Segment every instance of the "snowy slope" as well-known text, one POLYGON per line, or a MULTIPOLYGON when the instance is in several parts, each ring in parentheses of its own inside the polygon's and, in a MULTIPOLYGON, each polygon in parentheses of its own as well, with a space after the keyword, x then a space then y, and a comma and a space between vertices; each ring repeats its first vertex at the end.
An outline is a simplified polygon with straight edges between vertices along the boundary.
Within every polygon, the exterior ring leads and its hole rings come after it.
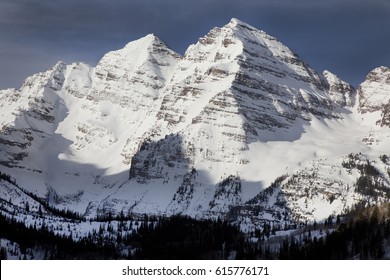
MULTIPOLYGON (((40 196, 57 208, 69 208, 91 217, 101 213, 115 212, 161 214, 181 213, 197 217, 223 217, 251 226, 271 220, 286 221, 323 219, 340 212, 360 201, 372 201, 373 195, 357 191, 356 182, 365 173, 355 168, 346 169, 343 163, 353 153, 357 166, 369 161, 378 171, 375 181, 389 188, 388 163, 378 158, 389 153, 388 144, 390 140, 389 113, 389 70, 383 66, 372 71, 357 90, 328 71, 317 73, 288 48, 271 36, 237 19, 232 19, 226 26, 214 29, 188 48, 183 57, 171 50, 155 35, 148 35, 104 56, 95 68, 79 62, 67 65, 61 62, 46 72, 27 78, 21 88, 0 91, 0 171, 13 177, 21 188, 40 196), (285 218, 279 218, 277 211, 287 213, 285 218), (281 175, 283 180, 271 185, 281 175)), ((2 198, 9 201, 9 194, 2 192, 2 198)), ((389 199, 381 189, 381 200, 389 199)))

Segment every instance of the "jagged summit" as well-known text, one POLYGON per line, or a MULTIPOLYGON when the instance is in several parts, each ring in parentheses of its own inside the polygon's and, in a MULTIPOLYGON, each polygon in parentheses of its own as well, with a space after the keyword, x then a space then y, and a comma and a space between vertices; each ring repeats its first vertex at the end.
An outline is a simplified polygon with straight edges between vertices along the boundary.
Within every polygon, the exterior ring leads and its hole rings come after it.
POLYGON ((94 74, 96 78, 92 86, 91 97, 101 99, 102 87, 106 88, 102 91, 107 93, 108 97, 124 105, 130 103, 130 99, 129 93, 145 95, 154 97, 158 96, 158 92, 163 86, 165 82, 170 76, 172 66, 176 64, 180 59, 180 55, 170 49, 158 38, 155 35, 151 34, 127 44, 124 48, 107 53, 99 62, 95 68, 94 74), (137 84, 138 88, 133 85, 137 84))
POLYGON ((386 80, 386 82, 390 82, 389 79, 390 72, 390 68, 386 66, 380 66, 374 69, 367 75, 367 79, 368 79, 373 76, 379 75, 383 75, 386 80))
POLYGON ((355 93, 356 93, 354 89, 350 84, 346 82, 341 79, 336 75, 327 70, 323 70, 323 74, 326 80, 329 85, 329 95, 332 100, 337 104, 342 107, 347 106, 352 107, 350 106, 354 106, 355 102, 355 93))
POLYGON ((149 52, 155 52, 156 50, 160 50, 165 49, 166 52, 173 54, 171 55, 179 56, 177 53, 168 48, 166 44, 158 37, 153 33, 152 33, 145 36, 134 41, 132 41, 125 45, 124 49, 128 50, 130 52, 138 52, 142 50, 149 52))
POLYGON ((66 63, 62 61, 58 61, 52 68, 54 69, 58 69, 61 70, 65 69, 66 65, 66 63))
POLYGON ((151 55, 155 53, 163 52, 164 53, 172 56, 179 57, 177 53, 168 48, 164 42, 154 34, 149 34, 145 36, 136 40, 132 41, 127 44, 123 48, 116 51, 110 52, 103 57, 103 59, 108 55, 113 53, 118 56, 123 56, 124 58, 141 60, 142 59, 147 59, 151 55))
POLYGON ((223 27, 230 28, 243 28, 255 31, 257 31, 264 32, 244 22, 239 19, 233 17, 228 24, 227 24, 223 27))
POLYGON ((360 85, 358 89, 359 99, 359 110, 363 113, 377 111, 390 102, 390 68, 382 66, 372 70, 366 77, 365 81, 360 85))
POLYGON ((366 76, 366 80, 359 86, 357 90, 358 98, 358 110, 363 114, 368 113, 379 112, 381 116, 377 116, 376 124, 390 127, 390 68, 383 66, 381 66, 374 69, 366 76))
POLYGON ((162 41, 153 33, 145 35, 145 36, 138 39, 130 42, 125 45, 125 49, 126 47, 130 47, 137 44, 140 45, 144 45, 148 46, 153 44, 156 42, 160 43, 162 41))

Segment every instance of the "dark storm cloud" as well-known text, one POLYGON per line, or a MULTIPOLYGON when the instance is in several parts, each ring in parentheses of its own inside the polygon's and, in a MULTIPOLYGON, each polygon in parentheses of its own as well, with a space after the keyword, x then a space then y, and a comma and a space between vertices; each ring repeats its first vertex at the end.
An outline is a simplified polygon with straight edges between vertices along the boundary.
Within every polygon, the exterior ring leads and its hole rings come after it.
POLYGON ((360 82, 371 68, 381 65, 390 65, 390 39, 388 33, 390 29, 390 3, 386 0, 261 0, 238 1, 226 0, 115 0, 70 0, 64 1, 50 0, 1 0, 0 5, 0 88, 11 86, 18 86, 27 75, 44 70, 59 60, 70 62, 80 60, 95 65, 100 57, 107 51, 120 48, 128 42, 150 33, 155 33, 173 49, 183 53, 188 45, 196 42, 199 37, 205 35, 212 27, 225 25, 232 17, 236 17, 276 37, 306 60, 317 70, 329 69, 354 84, 360 82))

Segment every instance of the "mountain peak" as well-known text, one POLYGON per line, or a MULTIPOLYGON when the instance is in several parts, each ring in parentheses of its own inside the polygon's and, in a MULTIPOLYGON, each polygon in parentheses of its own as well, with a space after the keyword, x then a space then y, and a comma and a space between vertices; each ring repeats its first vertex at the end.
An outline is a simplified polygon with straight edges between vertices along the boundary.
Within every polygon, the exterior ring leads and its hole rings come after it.
POLYGON ((152 34, 149 34, 136 40, 132 41, 125 45, 124 49, 133 48, 134 46, 141 47, 149 48, 151 46, 155 44, 161 44, 162 42, 155 34, 151 33, 152 34))
POLYGON ((390 72, 390 68, 385 66, 380 66, 376 68, 372 71, 375 72, 384 72, 382 73, 386 72, 390 72))
POLYGON ((232 18, 230 21, 225 27, 232 28, 243 28, 251 30, 258 30, 258 29, 240 20, 236 18, 232 18))
POLYGON ((366 80, 368 80, 374 82, 385 82, 386 84, 390 84, 390 68, 389 68, 385 66, 380 66, 370 71, 366 78, 366 80))
POLYGON ((100 67, 109 64, 113 66, 114 68, 118 68, 118 65, 124 64, 122 68, 122 70, 126 69, 127 72, 135 67, 139 66, 147 61, 150 61, 153 56, 157 54, 162 57, 168 57, 176 59, 180 56, 177 53, 169 49, 164 42, 163 42, 154 34, 149 34, 136 40, 132 41, 127 44, 121 49, 109 52, 100 60, 97 66, 98 72, 100 67))
POLYGON ((53 69, 59 69, 57 70, 64 69, 66 67, 66 63, 62 61, 58 61, 53 67, 53 69))
POLYGON ((390 126, 390 83, 390 68, 383 66, 381 66, 374 69, 368 73, 365 80, 359 87, 357 91, 359 98, 359 106, 358 108, 361 113, 381 111, 382 119, 377 121, 377 123, 383 126, 390 126))
POLYGON ((348 83, 339 78, 338 76, 331 72, 327 70, 323 70, 323 76, 324 76, 329 86, 329 95, 332 100, 333 101, 337 104, 342 107, 347 106, 353 106, 355 101, 355 91, 353 87, 348 83))

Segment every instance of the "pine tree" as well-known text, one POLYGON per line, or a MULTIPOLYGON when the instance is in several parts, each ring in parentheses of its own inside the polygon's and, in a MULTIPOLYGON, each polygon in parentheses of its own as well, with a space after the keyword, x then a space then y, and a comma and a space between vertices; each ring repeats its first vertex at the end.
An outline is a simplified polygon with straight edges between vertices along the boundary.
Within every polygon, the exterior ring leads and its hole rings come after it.
POLYGON ((6 248, 2 247, 0 249, 0 260, 7 260, 7 252, 6 248))
POLYGON ((25 211, 28 212, 30 211, 30 207, 28 201, 26 201, 25 204, 25 211))

